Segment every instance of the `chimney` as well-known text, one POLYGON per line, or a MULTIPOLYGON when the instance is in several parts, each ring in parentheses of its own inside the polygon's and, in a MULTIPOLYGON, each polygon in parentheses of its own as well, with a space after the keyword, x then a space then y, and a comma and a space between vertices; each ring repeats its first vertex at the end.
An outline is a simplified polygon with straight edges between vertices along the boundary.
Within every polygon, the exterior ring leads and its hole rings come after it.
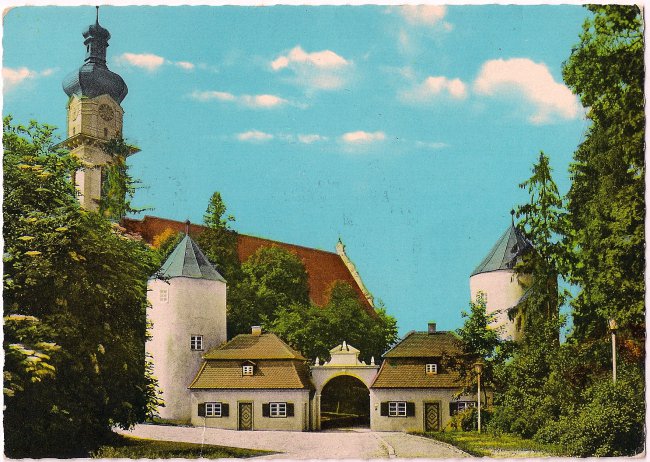
POLYGON ((251 331, 252 335, 255 336, 260 336, 262 332, 262 330, 261 326, 252 326, 251 331))
POLYGON ((436 333, 436 324, 435 322, 431 322, 429 323, 428 324, 428 334, 430 335, 436 333))

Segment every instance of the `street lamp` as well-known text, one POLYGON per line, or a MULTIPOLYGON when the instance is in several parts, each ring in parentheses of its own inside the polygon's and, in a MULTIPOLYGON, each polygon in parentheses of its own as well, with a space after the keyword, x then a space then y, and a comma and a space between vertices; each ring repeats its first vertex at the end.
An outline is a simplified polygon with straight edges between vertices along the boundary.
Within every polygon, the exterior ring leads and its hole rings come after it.
POLYGON ((613 383, 617 382, 616 381, 616 371, 617 367, 616 362, 616 331, 618 327, 616 320, 612 318, 608 322, 609 328, 611 332, 612 338, 612 355, 613 367, 612 371, 613 375, 613 383))
POLYGON ((481 375, 484 367, 484 363, 482 359, 480 359, 474 363, 475 370, 477 374, 478 380, 478 433, 481 434, 481 375))

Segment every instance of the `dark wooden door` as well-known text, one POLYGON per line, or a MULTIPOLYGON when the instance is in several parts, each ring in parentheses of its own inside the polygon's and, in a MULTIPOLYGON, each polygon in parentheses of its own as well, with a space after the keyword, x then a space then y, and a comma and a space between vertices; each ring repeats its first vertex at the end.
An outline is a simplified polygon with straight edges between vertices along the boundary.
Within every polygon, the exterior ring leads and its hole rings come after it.
POLYGON ((253 426, 253 408, 252 403, 239 403, 239 411, 238 430, 252 430, 253 426))
POLYGON ((439 431, 440 427, 440 414, 439 403, 424 403, 425 431, 439 431))

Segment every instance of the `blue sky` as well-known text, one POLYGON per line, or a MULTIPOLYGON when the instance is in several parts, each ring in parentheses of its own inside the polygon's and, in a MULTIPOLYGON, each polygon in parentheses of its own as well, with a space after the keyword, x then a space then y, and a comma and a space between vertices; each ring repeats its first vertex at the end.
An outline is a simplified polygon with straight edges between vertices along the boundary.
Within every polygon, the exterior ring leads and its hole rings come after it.
MULTIPOLYGON (((579 6, 428 6, 121 7, 109 6, 100 9, 100 23, 111 32, 108 65, 125 79, 130 91, 122 105, 125 110, 124 135, 143 150, 129 160, 132 175, 143 181, 134 205, 153 208, 148 214, 200 223, 211 193, 219 190, 236 220, 235 228, 242 233, 333 251, 340 236, 368 288, 398 320, 401 335, 413 329, 424 330, 428 321, 437 321, 440 330, 456 329, 462 325, 461 311, 469 305, 469 275, 510 223, 510 210, 528 198, 517 185, 529 177, 531 167, 541 149, 549 155, 562 193, 569 189, 568 164, 587 126, 581 106, 561 80, 561 66, 576 43, 587 11, 579 6)), ((18 7, 5 14, 3 44, 4 112, 22 123, 32 119, 64 128, 67 98, 61 87, 62 78, 84 62, 83 28, 94 21, 94 7, 18 7)))

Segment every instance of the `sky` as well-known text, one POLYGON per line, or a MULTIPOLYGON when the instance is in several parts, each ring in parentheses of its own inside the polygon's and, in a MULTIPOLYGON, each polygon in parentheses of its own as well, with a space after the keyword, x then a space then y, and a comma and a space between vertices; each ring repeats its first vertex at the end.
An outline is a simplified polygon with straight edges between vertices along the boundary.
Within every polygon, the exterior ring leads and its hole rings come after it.
MULTIPOLYGON (((331 251, 340 237, 369 291, 397 318, 400 334, 423 329, 433 320, 441 331, 460 328, 469 303, 469 276, 510 223, 510 209, 527 201, 527 193, 517 185, 528 178, 541 150, 548 154, 561 192, 569 190, 569 163, 588 126, 581 103, 562 82, 561 67, 579 38, 582 23, 590 13, 579 5, 374 6, 331 6, 211 7, 205 6, 129 7, 105 6, 100 9, 100 23, 111 32, 107 66, 124 78, 130 91, 124 102, 124 137, 142 150, 129 159, 130 173, 142 183, 132 204, 150 209, 145 214, 200 223, 212 192, 220 191, 240 233, 331 251)), ((59 127, 59 138, 64 139, 67 97, 60 86, 65 75, 82 65, 85 51, 81 31, 95 20, 95 7, 17 7, 5 13, 3 28, 3 113, 22 123, 33 119, 59 127)))

